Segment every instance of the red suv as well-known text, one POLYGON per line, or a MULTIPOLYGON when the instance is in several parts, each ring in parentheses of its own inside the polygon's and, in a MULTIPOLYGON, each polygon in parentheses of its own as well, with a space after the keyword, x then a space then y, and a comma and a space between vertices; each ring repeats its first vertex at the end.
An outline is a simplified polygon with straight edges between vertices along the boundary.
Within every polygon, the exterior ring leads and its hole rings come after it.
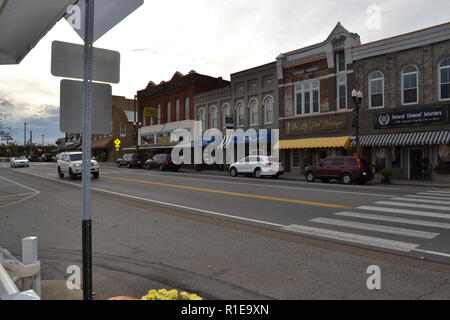
POLYGON ((318 166, 308 167, 305 172, 305 177, 308 182, 315 182, 316 179, 320 179, 322 182, 327 183, 331 180, 339 180, 348 185, 356 182, 361 185, 365 184, 367 182, 372 180, 374 176, 373 167, 369 162, 364 159, 353 157, 332 157, 321 161, 318 166))

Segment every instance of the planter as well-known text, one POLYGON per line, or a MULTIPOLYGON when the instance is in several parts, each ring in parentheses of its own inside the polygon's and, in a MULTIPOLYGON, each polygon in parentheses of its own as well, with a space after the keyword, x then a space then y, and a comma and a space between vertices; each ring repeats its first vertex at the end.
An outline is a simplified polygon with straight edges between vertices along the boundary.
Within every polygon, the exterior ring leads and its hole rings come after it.
POLYGON ((445 175, 446 175, 450 174, 450 169, 438 169, 434 171, 438 174, 445 175))
POLYGON ((387 184, 391 183, 391 178, 383 178, 381 181, 382 183, 387 184))

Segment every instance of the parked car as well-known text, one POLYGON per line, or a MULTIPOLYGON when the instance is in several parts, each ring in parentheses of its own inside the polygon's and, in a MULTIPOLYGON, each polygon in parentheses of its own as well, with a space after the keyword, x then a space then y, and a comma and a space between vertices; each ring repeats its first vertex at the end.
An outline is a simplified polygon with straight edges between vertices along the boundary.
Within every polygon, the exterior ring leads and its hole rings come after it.
POLYGON ((147 160, 144 166, 144 168, 148 170, 157 169, 161 171, 171 170, 172 171, 178 172, 180 167, 179 165, 174 164, 171 158, 171 154, 158 154, 153 157, 153 159, 147 160))
POLYGON ((330 180, 339 180, 348 185, 356 182, 362 185, 373 179, 374 175, 373 165, 364 159, 355 157, 331 157, 321 161, 317 166, 308 167, 305 172, 306 181, 313 183, 318 179, 327 184, 330 180))
MULTIPOLYGON (((60 156, 60 160, 58 160, 58 174, 60 178, 64 178, 66 173, 73 180, 82 175, 82 162, 83 156, 81 152, 71 152, 67 153, 62 153, 60 156)), ((94 178, 98 180, 100 173, 100 168, 98 162, 93 160, 91 163, 91 172, 94 178)))
POLYGON ((30 165, 28 160, 24 157, 14 157, 16 158, 12 158, 10 161, 11 168, 24 167, 29 167, 30 165))
POLYGON ((31 156, 27 156, 29 157, 27 158, 29 162, 40 162, 41 160, 39 156, 33 155, 29 155, 31 156))
POLYGON ((249 176, 253 176, 257 178, 260 178, 264 176, 269 176, 276 179, 284 173, 284 168, 282 163, 271 157, 267 156, 250 156, 241 160, 230 165, 229 173, 231 177, 235 177, 242 174, 249 176))
POLYGON ((125 166, 129 168, 133 168, 137 167, 138 168, 142 168, 145 162, 144 158, 140 155, 136 154, 126 154, 121 158, 117 160, 117 167, 121 168, 119 167, 125 166))
POLYGON ((41 158, 43 162, 54 162, 54 158, 53 155, 49 154, 43 154, 41 158))

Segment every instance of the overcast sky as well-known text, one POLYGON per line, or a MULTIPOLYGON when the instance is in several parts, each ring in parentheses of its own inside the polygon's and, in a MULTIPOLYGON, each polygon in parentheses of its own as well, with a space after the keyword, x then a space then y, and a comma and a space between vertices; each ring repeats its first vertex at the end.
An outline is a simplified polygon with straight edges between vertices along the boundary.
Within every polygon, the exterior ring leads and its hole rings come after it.
MULTIPOLYGON (((186 73, 192 70, 205 74, 228 79, 231 73, 274 61, 278 54, 325 40, 339 20, 349 31, 359 34, 363 43, 380 39, 450 21, 450 0, 383 0, 379 1, 353 0, 319 0, 313 1, 293 0, 178 0, 152 1, 146 0, 144 5, 96 43, 96 47, 121 51, 121 83, 113 86, 113 94, 132 98, 137 90, 144 89, 150 80, 158 83, 163 80, 169 80, 176 71, 186 73), (380 29, 369 28, 367 24, 368 19, 367 8, 374 4, 381 9, 381 22, 380 29)), ((15 138, 19 144, 23 144, 23 123, 27 122, 33 133, 34 141, 40 143, 44 133, 46 137, 46 144, 55 142, 57 138, 65 136, 59 131, 59 79, 50 75, 50 52, 52 40, 81 43, 80 39, 65 20, 61 20, 18 66, 0 66, 0 96, 6 96, 13 106, 8 111, 13 115, 4 123, 16 129, 15 138)))

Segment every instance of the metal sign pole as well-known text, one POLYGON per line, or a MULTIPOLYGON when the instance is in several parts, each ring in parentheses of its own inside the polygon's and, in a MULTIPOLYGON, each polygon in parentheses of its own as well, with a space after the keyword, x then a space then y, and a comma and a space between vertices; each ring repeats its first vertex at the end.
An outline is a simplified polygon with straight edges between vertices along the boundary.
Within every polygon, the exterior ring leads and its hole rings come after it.
POLYGON ((82 235, 83 263, 83 296, 84 300, 92 300, 92 228, 91 205, 91 153, 92 121, 91 117, 92 113, 92 89, 93 67, 93 46, 94 20, 95 0, 86 0, 85 28, 84 47, 84 95, 83 118, 83 128, 82 132, 83 146, 82 190, 83 210, 82 235))

